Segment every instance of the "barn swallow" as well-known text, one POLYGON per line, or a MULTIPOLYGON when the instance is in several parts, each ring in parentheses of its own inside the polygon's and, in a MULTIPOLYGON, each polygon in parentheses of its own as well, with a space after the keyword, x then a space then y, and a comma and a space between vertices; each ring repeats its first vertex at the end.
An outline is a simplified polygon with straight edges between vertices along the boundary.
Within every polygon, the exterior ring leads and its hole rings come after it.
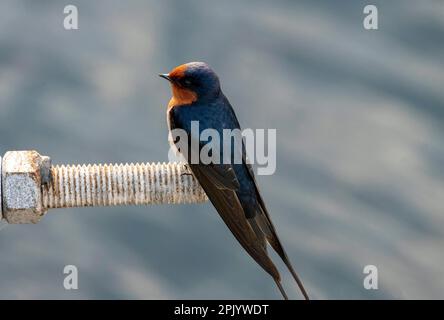
MULTIPOLYGON (((277 252, 291 273, 299 287, 305 299, 309 299, 301 281, 294 270, 277 234, 257 185, 251 165, 247 160, 244 145, 242 149, 242 161, 238 163, 211 163, 207 164, 190 162, 190 154, 183 155, 191 172, 199 182, 222 219, 242 246, 249 254, 265 271, 271 275, 284 298, 288 299, 287 295, 282 286, 279 272, 267 253, 267 242, 277 252)), ((197 139, 191 129, 191 121, 198 121, 200 131, 209 128, 216 130, 221 136, 223 129, 241 129, 238 120, 230 103, 221 90, 218 76, 205 62, 192 62, 175 67, 170 73, 158 75, 170 81, 172 92, 172 97, 168 104, 167 111, 168 130, 180 129, 184 130, 189 138, 187 143, 191 144, 191 139, 197 139)), ((177 148, 177 140, 172 142, 177 148)), ((220 159, 224 159, 221 149, 220 159)))

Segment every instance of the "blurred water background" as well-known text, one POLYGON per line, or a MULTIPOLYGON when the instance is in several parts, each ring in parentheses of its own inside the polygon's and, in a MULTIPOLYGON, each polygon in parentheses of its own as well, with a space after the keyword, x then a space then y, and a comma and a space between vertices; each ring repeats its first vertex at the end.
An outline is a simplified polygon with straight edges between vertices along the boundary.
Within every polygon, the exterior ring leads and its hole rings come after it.
MULTIPOLYGON (((54 163, 166 161, 168 148, 165 112, 170 93, 168 85, 156 75, 186 61, 206 61, 218 72, 225 92, 236 109, 241 125, 251 128, 277 128, 277 174, 258 178, 264 197, 290 257, 313 298, 390 298, 444 298, 444 40, 444 1, 438 0, 417 1, 413 0, 372 1, 379 9, 379 31, 365 31, 362 26, 364 1, 283 1, 197 1, 126 1, 108 0, 32 1, 4 0, 0 1, 0 152, 32 148, 52 157, 54 163), (63 30, 63 7, 70 3, 79 7, 79 31, 63 30), (379 269, 379 291, 363 289, 363 266, 373 264, 379 269)), ((280 298, 272 280, 246 255, 209 204, 198 205, 70 209, 50 212, 38 225, 10 225, 0 231, 0 298, 101 298, 193 298, 280 298), (63 287, 63 266, 74 263, 79 269, 79 290, 66 291, 63 287)), ((288 293, 294 298, 301 297, 289 274, 280 265, 288 293)))

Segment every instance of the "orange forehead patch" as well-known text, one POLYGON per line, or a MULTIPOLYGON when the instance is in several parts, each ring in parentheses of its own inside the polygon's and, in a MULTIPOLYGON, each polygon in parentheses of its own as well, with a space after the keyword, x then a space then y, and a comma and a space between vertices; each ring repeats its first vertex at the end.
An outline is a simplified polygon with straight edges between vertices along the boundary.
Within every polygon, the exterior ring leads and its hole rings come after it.
POLYGON ((187 66, 186 64, 182 64, 173 69, 169 74, 169 75, 172 79, 177 78, 175 79, 179 79, 185 76, 185 71, 187 70, 187 66))

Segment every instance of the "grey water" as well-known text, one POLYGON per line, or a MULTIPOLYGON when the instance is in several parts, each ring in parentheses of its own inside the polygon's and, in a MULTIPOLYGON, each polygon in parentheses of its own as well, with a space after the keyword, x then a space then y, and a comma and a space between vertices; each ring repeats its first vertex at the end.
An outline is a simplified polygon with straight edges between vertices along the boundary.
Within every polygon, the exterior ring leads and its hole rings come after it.
MULTIPOLYGON (((156 75, 187 61, 206 61, 216 70, 244 128, 277 128, 277 170, 275 175, 258 177, 260 187, 282 240, 311 297, 318 299, 365 299, 444 298, 444 1, 438 0, 415 1, 411 0, 373 1, 379 12, 379 29, 370 31, 362 28, 364 1, 289 1, 213 1, 71 0, 79 8, 79 30, 66 31, 63 27, 63 1, 4 0, 0 2, 0 155, 9 150, 35 149, 60 163, 167 161, 168 144, 165 112, 170 93, 168 85, 156 75), (378 290, 365 290, 363 268, 369 264, 378 268, 378 290)), ((51 210, 37 225, 11 225, 0 231, 0 298, 120 299, 205 298, 281 299, 271 279, 246 255, 209 204, 191 205, 51 210), (64 290, 64 265, 75 265, 79 272, 79 290, 64 290)), ((280 262, 285 287, 292 298, 301 298, 296 286, 280 262)))

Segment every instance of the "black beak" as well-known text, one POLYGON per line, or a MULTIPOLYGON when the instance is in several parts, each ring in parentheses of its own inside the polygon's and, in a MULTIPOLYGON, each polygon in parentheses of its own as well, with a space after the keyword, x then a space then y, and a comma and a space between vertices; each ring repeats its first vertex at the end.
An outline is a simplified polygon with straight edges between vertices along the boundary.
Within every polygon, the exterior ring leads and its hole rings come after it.
POLYGON ((172 82, 172 80, 169 75, 170 74, 159 74, 159 76, 171 82, 172 82))

